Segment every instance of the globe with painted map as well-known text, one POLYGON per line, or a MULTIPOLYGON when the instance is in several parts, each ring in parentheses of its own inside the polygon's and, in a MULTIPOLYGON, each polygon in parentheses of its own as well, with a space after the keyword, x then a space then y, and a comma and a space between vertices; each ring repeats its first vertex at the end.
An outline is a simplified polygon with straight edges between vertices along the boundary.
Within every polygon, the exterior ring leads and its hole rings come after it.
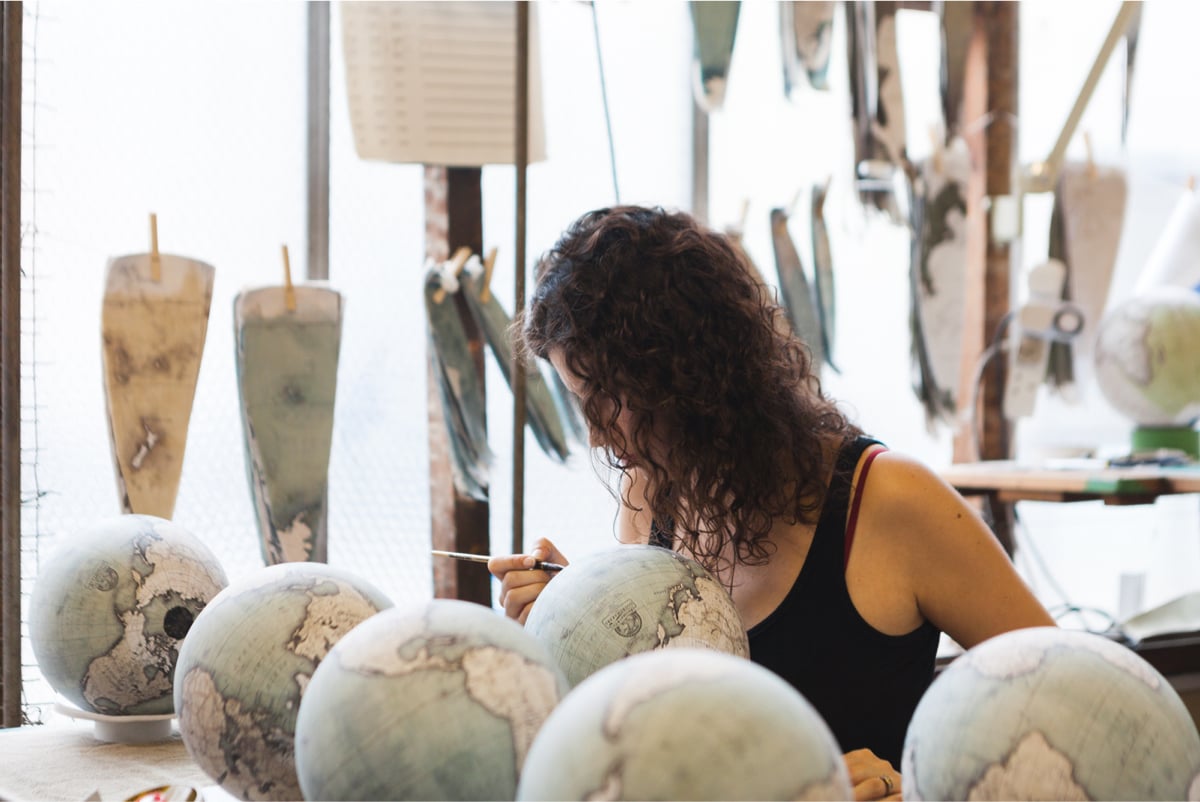
POLYGON ((571 563, 554 577, 536 601, 526 621, 526 629, 545 646, 564 671, 572 686, 606 665, 631 655, 657 649, 687 647, 707 648, 744 657, 749 655, 748 638, 740 615, 726 589, 698 562, 668 549, 646 545, 625 545, 596 552, 571 563))
POLYGON ((393 604, 372 584, 349 572, 321 563, 291 562, 260 569, 232 583, 212 600, 195 622, 181 650, 175 677, 174 696, 182 739, 190 756, 223 790, 241 799, 301 799, 294 759, 295 724, 301 701, 312 675, 333 645, 360 623, 393 604))
POLYGON ((425 603, 390 609, 365 622, 335 645, 314 675, 303 700, 296 727, 296 765, 306 799, 512 800, 528 749, 541 725, 568 689, 565 678, 543 648, 515 622, 483 605, 437 598, 425 603))
POLYGON ((30 599, 29 628, 31 645, 41 673, 57 692, 81 709, 111 716, 169 714, 173 712, 173 678, 181 644, 204 607, 227 585, 226 574, 215 556, 200 539, 182 526, 154 516, 131 514, 105 519, 69 536, 69 541, 43 562, 30 599))
POLYGON ((1200 800, 1200 735, 1183 701, 1164 677, 1145 660, 1126 647, 1097 634, 1047 627, 1016 630, 982 642, 953 661, 935 680, 917 706, 907 732, 902 755, 903 792, 905 800, 1200 800))
POLYGON ((641 653, 609 665, 588 677, 571 691, 543 725, 530 750, 516 796, 520 800, 655 799, 728 800, 845 800, 854 798, 842 752, 827 725, 802 694, 772 672, 746 659, 708 649, 684 648, 641 653))
POLYGON ((1136 296, 1115 307, 1103 319, 1098 329, 1095 355, 1096 379, 1103 396, 1116 410, 1142 427, 1191 427, 1200 416, 1200 293, 1181 287, 1160 287, 1136 296))

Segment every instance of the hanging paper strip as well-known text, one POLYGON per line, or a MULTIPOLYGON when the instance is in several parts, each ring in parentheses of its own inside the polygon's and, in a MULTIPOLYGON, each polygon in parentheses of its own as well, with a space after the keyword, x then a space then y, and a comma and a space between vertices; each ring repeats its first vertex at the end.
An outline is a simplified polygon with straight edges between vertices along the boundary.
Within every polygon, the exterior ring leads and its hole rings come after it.
POLYGON ((970 157, 965 140, 958 136, 947 147, 919 165, 920 179, 915 185, 912 207, 912 259, 910 269, 911 304, 910 317, 913 339, 914 387, 926 411, 927 424, 953 421, 960 384, 967 274, 966 219, 967 184, 970 173, 970 157))
POLYGON ((431 371, 436 384, 449 439, 452 475, 455 486, 460 494, 481 501, 488 500, 490 449, 487 442, 485 398, 482 383, 468 347, 468 338, 454 296, 458 290, 457 279, 451 272, 437 266, 427 270, 424 290, 430 348, 431 371))
POLYGON ((1097 330, 1107 304, 1121 238, 1127 198, 1127 180, 1123 170, 1115 167, 1102 167, 1092 163, 1067 163, 1061 168, 1054 196, 1050 257, 1061 260, 1068 268, 1063 297, 1079 308, 1083 316, 1083 328, 1071 342, 1055 342, 1052 346, 1047 377, 1052 386, 1062 388, 1072 383, 1075 376, 1074 359, 1091 360, 1097 330))
POLYGON ((188 429, 207 329, 215 271, 211 265, 181 256, 157 253, 122 256, 109 262, 102 304, 102 356, 106 407, 121 510, 172 519, 181 475, 188 429))
POLYGON ((790 2, 786 0, 779 3, 784 73, 784 88, 786 97, 792 97, 798 88, 806 84, 817 90, 828 90, 828 69, 830 61, 836 3, 825 0, 813 0, 809 2, 790 2))
MULTIPOLYGON (((462 284, 461 291, 493 354, 507 383, 512 387, 513 348, 509 336, 510 317, 490 290, 485 292, 479 279, 472 275, 472 266, 469 262, 461 278, 462 284)), ((526 366, 526 418, 538 444, 547 455, 559 462, 565 461, 570 453, 560 412, 561 402, 556 402, 537 365, 526 366)))
POLYGON ((725 97, 741 2, 722 0, 706 0, 689 3, 694 29, 693 75, 696 102, 704 109, 711 112, 721 108, 725 97))
POLYGON ((811 287, 788 229, 788 217, 783 209, 776 208, 770 211, 770 222, 776 263, 784 305, 788 312, 795 335, 807 345, 812 355, 813 373, 819 373, 824 354, 819 315, 811 287))
POLYGON ((813 261, 814 267, 814 282, 824 358, 831 368, 840 373, 839 369, 833 360, 833 355, 836 326, 836 302, 832 255, 827 228, 824 216, 824 207, 828 185, 813 186, 811 209, 813 261))
POLYGON ((1193 189, 1188 189, 1180 197, 1147 260, 1137 283, 1137 295, 1159 286, 1172 285, 1200 291, 1200 193, 1193 189))
POLYGON ((960 131, 967 57, 970 44, 974 31, 975 8, 972 2, 943 1, 935 4, 939 17, 941 40, 940 92, 944 129, 947 142, 960 131))
POLYGON ((315 284, 294 287, 290 305, 286 287, 274 286, 242 291, 233 300, 237 375, 248 476, 258 524, 261 551, 267 565, 295 561, 328 561, 328 477, 334 421, 334 406, 342 327, 343 299, 338 291, 315 284))

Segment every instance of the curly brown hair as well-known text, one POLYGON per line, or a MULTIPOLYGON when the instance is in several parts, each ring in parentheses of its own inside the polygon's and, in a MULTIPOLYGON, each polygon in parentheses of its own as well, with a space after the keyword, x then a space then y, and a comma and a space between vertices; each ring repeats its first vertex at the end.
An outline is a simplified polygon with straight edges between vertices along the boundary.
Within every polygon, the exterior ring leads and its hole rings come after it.
POLYGON ((822 392, 807 347, 794 336, 770 290, 762 285, 741 248, 688 215, 655 208, 622 206, 591 211, 574 222, 538 263, 536 287, 526 313, 515 322, 518 344, 526 353, 545 358, 560 348, 567 367, 582 380, 581 407, 592 433, 605 445, 608 465, 626 471, 616 455, 633 453, 648 477, 647 501, 656 524, 671 527, 676 541, 710 569, 729 563, 728 546, 732 545, 732 561, 759 565, 771 555, 765 539, 776 517, 811 524, 823 501, 833 455, 845 441, 862 433, 822 392), (616 424, 626 406, 634 419, 629 444, 616 424))

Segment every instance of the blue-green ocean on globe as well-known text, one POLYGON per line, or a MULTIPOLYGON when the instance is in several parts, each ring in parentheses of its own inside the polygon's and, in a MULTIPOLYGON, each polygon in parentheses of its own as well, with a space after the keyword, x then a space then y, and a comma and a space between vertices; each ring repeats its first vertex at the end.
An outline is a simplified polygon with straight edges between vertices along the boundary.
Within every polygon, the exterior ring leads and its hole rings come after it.
POLYGON ((902 755, 903 793, 906 800, 1193 800, 1200 798, 1200 734, 1177 692, 1157 670, 1130 649, 1098 634, 1048 627, 1012 631, 982 642, 960 656, 938 676, 918 704, 907 733, 902 755))
POLYGON ((149 715, 173 713, 173 677, 181 643, 205 605, 227 585, 226 573, 211 550, 183 526, 154 516, 131 514, 104 519, 69 537, 69 542, 43 562, 30 599, 29 620, 30 641, 40 670, 54 690, 84 710, 109 715, 149 715))
POLYGON ((335 646, 315 673, 301 705, 296 728, 296 765, 306 799, 338 800, 512 800, 528 748, 541 725, 567 691, 566 681, 545 650, 515 622, 483 605, 436 598, 428 602, 393 608, 367 621, 335 646))
POLYGON ((543 643, 562 668, 572 686, 606 665, 630 655, 663 648, 707 648, 743 657, 749 655, 749 644, 741 616, 725 588, 698 562, 667 549, 646 545, 625 545, 599 551, 576 560, 555 576, 536 601, 526 621, 526 630, 543 643))
POLYGON ((828 726, 804 697, 779 676, 746 659, 709 649, 683 648, 640 653, 602 668, 574 688, 547 719, 530 749, 516 797, 522 800, 672 800, 846 800, 854 798, 842 752, 828 726))
POLYGON ((300 800, 301 796, 294 763, 294 738, 296 717, 309 680, 332 646, 363 621, 392 605, 391 600, 372 584, 350 572, 321 563, 289 562, 260 569, 234 582, 213 599, 194 624, 179 654, 174 693, 180 733, 190 757, 226 792, 243 799, 300 800))

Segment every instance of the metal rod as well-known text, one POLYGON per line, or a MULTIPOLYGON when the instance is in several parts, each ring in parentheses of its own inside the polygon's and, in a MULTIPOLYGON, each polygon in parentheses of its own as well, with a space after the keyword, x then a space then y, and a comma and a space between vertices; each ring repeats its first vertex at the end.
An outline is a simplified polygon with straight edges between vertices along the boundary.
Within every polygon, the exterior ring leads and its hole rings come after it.
POLYGON ((1027 179, 1028 191, 1048 191, 1053 188, 1068 145, 1078 125, 1114 49, 1133 19, 1140 13, 1141 0, 1126 0, 1121 6, 1107 36, 1100 49, 1070 113, 1050 154, 1044 162, 1033 165, 1027 179))
MULTIPOLYGON (((526 186, 528 155, 528 86, 529 4, 523 0, 516 0, 515 153, 516 190, 515 207, 516 222, 514 263, 515 285, 514 316, 524 311, 526 299, 526 186)), ((514 553, 524 553, 524 434, 526 418, 526 372, 521 349, 514 349, 512 372, 514 400, 513 416, 512 549, 514 553)))
POLYGON ((315 0, 308 4, 307 43, 307 234, 307 251, 306 274, 309 280, 327 280, 329 275, 330 163, 330 5, 328 0, 315 0))
POLYGON ((692 110, 692 216, 702 224, 709 224, 709 164, 710 156, 709 133, 709 114, 693 99, 691 104, 692 110))
POLYGON ((23 3, 10 1, 0 8, 0 380, 0 727, 16 727, 21 725, 21 551, 20 500, 21 478, 20 453, 20 313, 21 265, 22 47, 23 3))

